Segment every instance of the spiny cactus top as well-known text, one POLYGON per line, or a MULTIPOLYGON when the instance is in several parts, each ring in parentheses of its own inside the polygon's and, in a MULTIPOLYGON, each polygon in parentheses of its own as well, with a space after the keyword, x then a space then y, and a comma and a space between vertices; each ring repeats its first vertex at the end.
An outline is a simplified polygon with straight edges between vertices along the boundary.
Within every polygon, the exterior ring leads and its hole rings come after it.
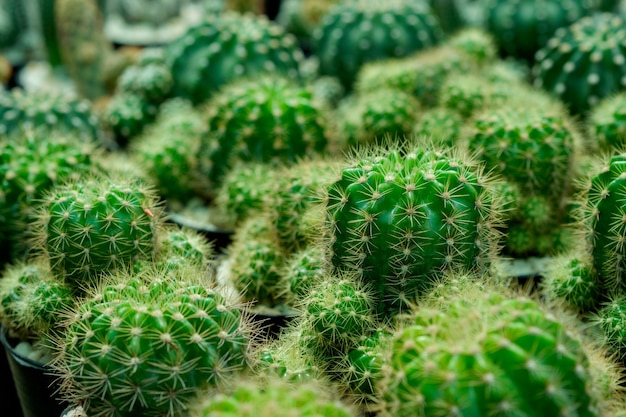
POLYGON ((428 305, 422 304, 409 323, 396 333, 389 353, 387 374, 378 386, 385 400, 383 416, 431 416, 435 415, 490 416, 495 412, 520 416, 603 416, 610 405, 597 378, 603 371, 596 363, 579 332, 572 328, 570 320, 546 310, 535 301, 524 297, 504 295, 500 290, 470 286, 463 288, 462 292, 435 297, 428 305))
POLYGON ((8 92, 0 92, 0 135, 20 134, 25 130, 44 128, 73 134, 88 139, 94 139, 98 137, 100 127, 98 118, 92 110, 91 104, 86 100, 78 99, 59 94, 31 91, 25 91, 16 87, 8 92))
POLYGON ((557 29, 570 25, 587 14, 592 10, 592 2, 588 0, 489 0, 483 6, 487 12, 486 21, 486 26, 496 39, 499 46, 506 54, 532 62, 537 51, 547 43, 557 29))
POLYGON ((322 105, 315 100, 311 91, 282 76, 265 76, 255 79, 236 81, 227 86, 208 103, 207 112, 209 127, 214 136, 204 141, 201 153, 203 168, 212 182, 219 183, 223 175, 238 161, 279 162, 292 163, 306 156, 311 156, 324 152, 329 141, 328 116, 322 105))
POLYGON ((406 56, 413 52, 430 47, 439 42, 443 35, 439 22, 426 1, 389 0, 385 1, 369 0, 353 0, 340 3, 329 10, 314 31, 314 52, 320 59, 320 74, 337 76, 349 91, 360 68, 365 62, 387 58, 406 56))
POLYGON ((250 76, 262 72, 281 72, 292 78, 298 78, 303 55, 297 48, 295 37, 285 32, 283 28, 263 17, 232 12, 209 16, 202 24, 190 28, 184 35, 170 43, 166 49, 166 61, 170 66, 174 82, 174 94, 189 99, 197 104, 206 100, 220 87, 237 77, 250 76))
POLYGON ((626 93, 620 93, 604 99, 595 106, 591 108, 588 119, 588 130, 592 141, 597 142, 600 147, 605 150, 620 150, 626 146, 626 93))
POLYGON ((53 188, 48 194, 42 204, 34 230, 37 246, 49 257, 54 273, 69 282, 76 291, 93 284, 93 281, 106 272, 129 268, 134 261, 141 259, 152 259, 155 251, 157 231, 162 221, 161 212, 156 196, 152 190, 144 185, 139 180, 99 177, 70 183, 53 188))
POLYGON ((626 24, 622 18, 617 15, 608 13, 598 13, 582 18, 570 26, 558 29, 545 47, 536 53, 536 63, 533 69, 534 84, 558 95, 569 107, 573 114, 584 114, 600 100, 626 87, 626 24))
POLYGON ((618 154, 611 157, 599 171, 591 177, 587 184, 588 188, 585 193, 583 205, 585 226, 587 231, 587 237, 592 247, 593 264, 599 275, 600 283, 603 289, 614 291, 626 291, 626 281, 624 277, 626 265, 626 253, 622 242, 626 239, 626 219, 624 215, 624 200, 626 196, 626 154, 618 154))
POLYGON ((459 267, 468 268, 483 267, 495 250, 493 228, 497 213, 488 184, 488 178, 471 159, 435 151, 419 145, 387 151, 376 149, 356 157, 343 168, 338 180, 329 187, 327 205, 332 262, 337 269, 357 271, 364 281, 370 284, 377 304, 377 312, 402 310, 421 292, 429 287, 433 278, 446 269, 459 267))
POLYGON ((137 276, 118 275, 107 285, 92 294, 74 310, 67 329, 57 342, 58 349, 54 366, 63 383, 64 392, 70 400, 81 402, 89 416, 180 416, 200 388, 223 383, 226 377, 245 368, 249 341, 246 321, 242 311, 230 305, 220 293, 203 285, 204 273, 192 270, 180 271, 176 275, 161 276, 158 270, 148 270, 137 276))

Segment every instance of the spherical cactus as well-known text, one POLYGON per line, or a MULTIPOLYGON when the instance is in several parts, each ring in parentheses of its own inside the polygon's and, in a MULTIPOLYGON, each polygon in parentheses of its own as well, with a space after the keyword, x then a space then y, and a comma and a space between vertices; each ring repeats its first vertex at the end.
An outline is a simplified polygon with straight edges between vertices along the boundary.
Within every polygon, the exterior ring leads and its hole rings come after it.
POLYGON ((487 28, 493 35, 503 53, 532 62, 537 51, 545 45, 557 29, 568 26, 592 11, 592 5, 590 1, 584 0, 518 0, 514 1, 504 0, 490 0, 483 6, 487 12, 485 22, 487 28))
POLYGON ((430 47, 439 42, 443 35, 439 22, 426 2, 415 2, 400 0, 381 2, 370 0, 358 0, 340 3, 329 10, 314 31, 313 51, 320 59, 320 74, 337 76, 349 91, 360 68, 365 62, 389 58, 406 56, 413 52, 430 47))
POLYGON ((132 93, 119 93, 112 96, 110 100, 106 104, 102 116, 103 125, 111 131, 115 139, 120 146, 125 146, 131 138, 135 137, 142 133, 145 127, 154 121, 158 112, 158 107, 150 103, 140 96, 132 93))
POLYGON ((600 100, 623 89, 626 84, 626 45, 624 41, 626 34, 626 25, 621 17, 607 13, 598 13, 582 18, 570 26, 557 30, 546 46, 537 52, 533 76, 535 85, 554 93, 564 101, 572 113, 583 115, 600 100))
POLYGON ((200 173, 198 153, 201 145, 202 135, 206 133, 206 124, 199 113, 192 106, 189 102, 181 99, 171 99, 161 105, 156 120, 139 135, 131 139, 129 146, 129 153, 154 181, 161 196, 173 205, 174 202, 184 204, 199 194, 206 185, 200 173))
POLYGON ((401 140, 404 136, 409 136, 420 112, 420 103, 409 93, 392 89, 378 89, 373 91, 359 93, 340 103, 338 111, 342 119, 340 123, 347 138, 346 148, 357 145, 369 145, 373 143, 382 143, 388 136, 401 140))
POLYGON ((249 340, 247 320, 239 309, 229 304, 218 291, 204 286, 205 272, 192 269, 163 276, 156 270, 147 270, 138 275, 117 274, 111 283, 99 287, 75 308, 63 334, 58 340, 54 368, 62 383, 64 398, 82 404, 87 415, 120 416, 179 416, 189 405, 198 389, 221 384, 231 375, 246 368, 249 340))
MULTIPOLYGON (((393 338, 384 377, 378 386, 384 401, 382 416, 429 416, 434 415, 487 416, 497 412, 521 416, 556 415, 601 416, 613 406, 606 398, 598 378, 598 364, 575 321, 564 314, 546 309, 536 301, 521 296, 507 295, 501 291, 478 286, 464 288, 463 292, 443 298, 437 297, 427 304, 423 302, 405 326, 401 326, 393 338)), ((617 363, 604 358, 605 363, 611 362, 616 369, 617 363)), ((614 378, 616 374, 604 376, 614 378)))
POLYGON ((173 84, 173 79, 169 68, 165 62, 162 50, 154 48, 142 51, 142 56, 139 57, 137 63, 128 67, 122 72, 117 81, 117 91, 139 95, 148 102, 157 105, 164 101, 169 97, 173 84))
POLYGON ((95 170, 97 166, 94 156, 98 154, 96 146, 93 142, 67 134, 37 130, 22 133, 13 137, 0 139, 0 217, 2 221, 0 228, 0 235, 5 242, 11 242, 15 256, 21 257, 29 252, 28 234, 34 220, 35 212, 40 200, 48 190, 67 181, 75 180, 95 170))
POLYGON ((468 27, 459 30, 450 37, 444 44, 463 52, 475 60, 477 64, 483 66, 497 62, 497 48, 495 39, 490 33, 482 29, 474 27, 468 27))
POLYGON ((461 137, 461 131, 464 125, 462 117, 455 111, 446 107, 435 107, 422 112, 417 116, 417 120, 413 128, 413 134, 418 137, 425 137, 430 139, 436 144, 440 144, 446 146, 455 146, 461 137))
POLYGON ((487 79, 481 74, 467 73, 469 74, 455 74, 451 75, 446 79, 441 87, 440 96, 440 104, 444 107, 455 111, 465 119, 469 119, 476 114, 486 109, 496 108, 505 102, 511 96, 511 85, 491 81, 487 79))
POLYGON ((344 166, 337 181, 327 188, 327 206, 331 260, 336 269, 356 271, 371 288, 379 313, 402 311, 419 294, 430 287, 432 280, 445 269, 464 268, 481 268, 488 264, 496 249, 496 234, 494 230, 499 213, 489 186, 489 177, 483 173, 480 166, 470 158, 438 151, 419 145, 407 145, 404 149, 392 148, 387 151, 376 149, 356 157, 344 166))
POLYGON ((98 177, 69 183, 55 187, 47 195, 42 203, 33 232, 36 242, 36 248, 42 251, 50 260, 54 273, 65 280, 77 291, 92 284, 104 273, 129 268, 134 261, 141 259, 153 259, 155 252, 158 231, 162 223, 162 210, 153 191, 139 180, 98 177))
POLYGON ((236 81, 226 87, 208 103, 207 118, 213 137, 204 141, 201 156, 207 176, 212 182, 218 184, 227 171, 238 161, 279 162, 292 163, 303 157, 317 155, 325 151, 330 138, 328 127, 328 116, 324 108, 315 100, 311 91, 294 83, 287 78, 276 76, 265 76, 252 80, 236 81))
POLYGON ((338 0, 285 0, 280 6, 276 20, 281 25, 290 33, 292 33, 298 39, 301 46, 306 50, 310 50, 313 36, 314 29, 319 23, 322 18, 332 7, 338 3, 338 0))
POLYGON ((620 93, 613 96, 605 98, 596 105, 591 108, 588 119, 588 130, 592 140, 598 144, 601 149, 606 150, 620 150, 626 146, 626 93, 620 93))
POLYGON ((281 278, 281 286, 283 289, 284 297, 289 303, 293 305, 297 304, 309 294, 313 287, 317 285, 327 273, 327 262, 324 251, 318 245, 311 245, 289 255, 286 259, 283 267, 280 272, 281 278))
POLYGON ((298 383, 290 383, 277 378, 266 381, 260 381, 252 379, 236 381, 228 392, 207 393, 199 399, 199 403, 189 415, 189 417, 286 417, 290 416, 311 417, 354 417, 358 415, 356 410, 348 404, 341 401, 332 387, 317 381, 310 381, 298 383))
POLYGON ((100 121, 92 109, 92 105, 86 100, 71 98, 60 94, 31 91, 25 91, 19 88, 14 88, 8 92, 0 95, 0 135, 20 135, 24 130, 41 129, 53 130, 78 136, 85 139, 92 140, 99 137, 100 121))
POLYGON ((592 315, 592 322, 596 323, 600 328, 605 342, 613 353, 622 361, 626 358, 626 323, 624 318, 626 315, 626 302, 621 294, 620 296, 613 296, 610 301, 605 304, 598 312, 592 315))
POLYGON ((245 76, 251 77, 262 72, 280 72, 292 78, 298 77, 300 63, 303 58, 302 53, 297 49, 296 40, 281 27, 264 17, 234 13, 224 13, 210 16, 202 23, 189 29, 184 35, 170 43, 165 49, 165 56, 174 80, 173 94, 189 99, 195 104, 205 102, 217 89, 238 77, 245 76))

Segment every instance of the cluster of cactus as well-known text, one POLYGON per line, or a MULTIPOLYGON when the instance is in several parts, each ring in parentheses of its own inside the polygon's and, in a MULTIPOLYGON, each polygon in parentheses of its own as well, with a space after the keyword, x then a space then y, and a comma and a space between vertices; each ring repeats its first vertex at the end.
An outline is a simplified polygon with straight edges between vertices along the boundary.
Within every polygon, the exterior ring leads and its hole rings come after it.
POLYGON ((415 2, 400 0, 381 2, 373 0, 354 0, 340 3, 327 12, 314 31, 313 51, 319 60, 319 70, 321 74, 337 76, 347 90, 351 90, 356 75, 363 64, 369 61, 406 56, 416 51, 430 47, 438 43, 444 36, 439 22, 426 2, 415 2))
POLYGON ((590 110, 588 121, 588 127, 589 135, 595 138, 600 148, 607 151, 616 150, 621 150, 626 144, 626 93, 618 93, 602 100, 590 110))
POLYGON ((279 72, 293 78, 298 78, 303 54, 297 48, 295 37, 284 32, 283 28, 263 17, 227 12, 221 14, 210 16, 202 23, 189 29, 184 35, 167 45, 165 52, 166 60, 174 81, 173 94, 191 100, 195 105, 206 101, 215 91, 235 78, 245 76, 250 77, 263 72, 279 72))
POLYGON ((208 104, 207 116, 210 132, 200 151, 203 163, 201 167, 212 184, 218 184, 229 169, 239 161, 293 163, 302 158, 319 154, 325 151, 331 140, 328 128, 328 117, 322 104, 318 102, 308 88, 302 87, 285 77, 273 75, 265 76, 252 80, 234 82, 225 87, 208 104))
POLYGON ((461 132, 463 125, 463 118, 455 111, 447 107, 439 106, 423 111, 417 116, 417 120, 413 128, 413 135, 420 138, 427 137, 435 144, 439 144, 444 146, 453 147, 461 139, 461 132))
POLYGON ((411 315, 407 322, 395 332, 387 354, 385 373, 378 386, 383 405, 382 416, 405 415, 427 416, 440 414, 473 415, 489 415, 493 412, 514 413, 521 416, 550 415, 579 415, 584 416, 607 415, 614 410, 617 401, 617 363, 595 355, 582 333, 570 319, 556 311, 548 310, 538 302, 526 297, 508 294, 502 289, 495 290, 482 283, 452 282, 441 287, 411 315), (604 385, 603 380, 613 380, 612 384, 604 385))
POLYGON ((129 416, 138 414, 176 416, 188 407, 198 389, 223 384, 228 376, 244 370, 247 366, 249 339, 249 324, 242 310, 233 306, 216 290, 206 286, 206 277, 194 267, 163 274, 157 269, 146 269, 140 273, 130 274, 119 273, 90 293, 73 311, 70 322, 57 342, 59 347, 53 367, 63 382, 63 394, 70 401, 81 403, 88 415, 110 415, 129 416))
POLYGON ((327 188, 328 231, 333 264, 336 269, 356 272, 371 288, 378 313, 403 311, 421 293, 431 286, 433 278, 444 270, 459 268, 481 268, 488 264, 496 249, 496 236, 495 227, 500 211, 489 186, 489 176, 483 173, 480 165, 471 159, 413 144, 400 149, 393 145, 390 150, 377 149, 358 155, 343 168, 339 179, 327 188))
POLYGON ((559 28, 544 47, 537 52, 533 75, 535 85, 555 94, 567 105, 572 113, 584 115, 601 100, 624 89, 626 78, 626 48, 624 41, 626 34, 626 25, 623 19, 616 14, 606 13, 597 13, 581 18, 570 26, 559 28))
POLYGON ((485 21, 486 28, 492 33, 500 48, 505 54, 532 62, 537 51, 545 45, 557 29, 571 24, 592 11, 592 3, 587 0, 519 0, 515 1, 503 0, 489 0, 484 6, 487 11, 485 21))

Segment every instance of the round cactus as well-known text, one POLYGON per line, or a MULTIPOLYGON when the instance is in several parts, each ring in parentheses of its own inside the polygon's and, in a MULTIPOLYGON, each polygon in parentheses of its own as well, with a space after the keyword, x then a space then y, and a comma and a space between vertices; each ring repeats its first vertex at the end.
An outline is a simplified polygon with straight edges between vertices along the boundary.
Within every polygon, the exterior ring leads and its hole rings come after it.
POLYGON ((356 271, 371 288, 378 312, 403 310, 420 293, 430 287, 432 280, 444 270, 458 268, 480 268, 488 263, 495 250, 495 235, 494 228, 498 212, 489 187, 489 178, 473 160, 433 150, 423 146, 408 146, 404 149, 374 150, 356 157, 343 168, 339 179, 328 188, 327 206, 332 264, 338 269, 356 271))
POLYGON ((594 140, 603 150, 620 150, 626 147, 626 93, 620 93, 604 99, 595 106, 591 108, 588 120, 588 130, 592 140, 594 140))
POLYGON ((276 72, 283 73, 292 78, 298 77, 303 56, 297 47, 295 38, 277 24, 269 21, 266 17, 227 12, 215 15, 209 15, 204 22, 189 29, 186 33, 166 47, 165 56, 174 80, 173 94, 189 99, 195 104, 206 101, 217 89, 238 77, 246 76, 250 77, 263 72, 276 72))
POLYGON ((535 85, 554 93, 564 101, 572 113, 584 115, 589 109, 602 99, 623 89, 626 84, 626 43, 626 25, 621 17, 608 13, 597 13, 590 16, 583 17, 570 26, 558 29, 545 47, 537 52, 533 76, 535 85))
POLYGON ((599 311, 592 316, 592 321, 600 326, 605 342, 613 353, 617 355, 619 359, 623 361, 626 357, 626 323, 624 317, 626 317, 626 302, 622 296, 613 297, 599 311))
POLYGON ((461 137, 461 131, 463 127, 463 118, 455 111, 446 107, 436 107, 427 110, 418 115, 417 121, 414 126, 413 130, 413 134, 418 137, 426 137, 433 141, 433 143, 451 147, 456 145, 461 137))
POLYGON ((350 90, 359 70, 364 63, 380 59, 406 56, 416 51, 430 47, 439 42, 443 35, 439 22, 426 2, 417 2, 402 0, 381 2, 373 0, 354 0, 340 3, 329 10, 322 19, 314 31, 313 49, 320 62, 320 74, 338 77, 346 89, 350 90))
POLYGON ((200 163, 198 155, 203 135, 207 129, 206 124, 200 115, 189 102, 181 99, 171 99, 161 105, 156 120, 139 135, 131 139, 129 146, 129 152, 132 157, 140 166, 144 168, 148 176, 154 181, 160 196, 172 203, 186 203, 201 192, 206 185, 200 174, 199 167, 200 163))
POLYGON ((133 416, 139 415, 172 417, 181 415, 200 388, 223 384, 226 378, 245 368, 249 341, 246 319, 240 310, 228 304, 220 293, 203 285, 205 274, 192 269, 163 276, 156 270, 149 269, 138 275, 118 274, 110 284, 101 286, 76 307, 64 332, 57 342, 55 373, 62 379, 64 397, 73 402, 80 402, 88 415, 133 416))
POLYGON ((91 284, 106 272, 129 268, 134 261, 141 259, 153 259, 156 249, 157 231, 162 223, 161 210, 154 192, 139 181, 132 179, 117 179, 105 177, 99 177, 64 184, 51 189, 42 204, 33 232, 36 237, 36 245, 50 260, 54 273, 65 280, 77 291, 91 284))
POLYGON ((146 126, 153 122, 157 115, 158 111, 158 107, 150 103, 139 95, 130 93, 119 93, 112 96, 105 106, 102 116, 103 124, 112 132, 117 143, 122 146, 126 145, 130 139, 141 134, 146 126))
POLYGON ((409 323, 398 330, 393 338, 387 361, 388 368, 378 387, 384 399, 384 416, 430 416, 439 414, 465 416, 488 416, 494 412, 511 413, 520 416, 555 415, 602 416, 611 406, 598 382, 598 365, 585 344, 589 343, 575 327, 572 321, 563 314, 547 310, 537 302, 525 297, 505 295, 501 290, 493 290, 477 285, 464 288, 463 292, 442 297, 438 294, 428 305, 424 304, 412 316, 409 323))
POLYGON ((488 30, 492 33, 500 48, 505 54, 532 62, 537 51, 545 45, 557 29, 570 25, 592 11, 592 2, 587 0, 517 0, 513 1, 505 0, 488 0, 484 6, 486 11, 485 23, 488 30))
POLYGON ((44 92, 26 91, 15 87, 8 92, 0 95, 0 135, 20 135, 24 130, 41 129, 54 130, 92 140, 99 137, 99 119, 92 110, 92 105, 86 100, 71 98, 64 95, 44 92))
POLYGON ((206 166, 207 177, 213 182, 218 184, 227 171, 238 161, 277 162, 292 163, 303 157, 316 155, 325 151, 329 140, 326 111, 314 98, 310 90, 298 85, 286 78, 278 76, 265 76, 257 79, 235 81, 224 89, 209 102, 207 121, 214 136, 204 141, 201 151, 201 157, 206 166))
POLYGON ((409 136, 420 112, 420 103, 409 93, 388 88, 359 93, 340 103, 338 111, 342 118, 340 122, 347 138, 346 147, 358 145, 368 145, 374 143, 381 143, 388 137, 401 139, 405 136, 409 136))
POLYGON ((311 245, 289 255, 286 259, 280 274, 285 299, 292 304, 297 304, 309 294, 313 287, 317 285, 327 273, 327 262, 324 251, 319 246, 311 245))
POLYGON ((486 31, 482 29, 474 27, 470 27, 457 30, 444 44, 449 45, 450 47, 463 52, 475 60, 478 65, 485 65, 497 62, 497 49, 496 42, 492 35, 486 31))
POLYGON ((291 383, 276 378, 268 381, 261 382, 253 379, 236 381, 230 391, 226 393, 221 392, 204 394, 200 399, 199 403, 189 415, 189 417, 286 417, 290 416, 311 417, 354 417, 358 415, 355 409, 349 405, 344 403, 333 394, 332 387, 316 381, 310 381, 298 383, 291 383))
POLYGON ((95 143, 66 134, 38 130, 23 133, 10 138, 0 138, 0 217, 2 221, 0 232, 3 241, 10 242, 14 250, 14 256, 22 256, 29 252, 28 233, 31 228, 39 201, 49 189, 66 181, 76 180, 95 170, 97 164, 93 157, 97 153, 95 143))
POLYGON ((153 48, 142 51, 137 63, 128 67, 122 72, 117 81, 117 92, 125 92, 138 95, 150 103, 157 105, 167 99, 171 92, 173 85, 173 79, 169 68, 165 62, 162 49, 153 48))

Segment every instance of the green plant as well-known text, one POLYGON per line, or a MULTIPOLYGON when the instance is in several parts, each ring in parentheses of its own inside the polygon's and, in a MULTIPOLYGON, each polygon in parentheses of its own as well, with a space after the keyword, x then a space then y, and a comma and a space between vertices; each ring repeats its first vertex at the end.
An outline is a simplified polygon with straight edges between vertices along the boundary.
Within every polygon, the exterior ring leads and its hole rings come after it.
POLYGON ((183 35, 169 44, 165 50, 165 58, 174 79, 173 94, 189 99, 195 104, 206 101, 216 90, 238 77, 246 76, 251 77, 264 72, 276 72, 283 73, 292 78, 298 78, 300 70, 299 66, 303 58, 302 53, 298 51, 295 38, 277 24, 269 21, 266 17, 229 12, 209 16, 204 22, 191 28, 183 35))
POLYGON ((313 96, 311 91, 282 76, 272 75, 252 79, 235 81, 222 89, 207 105, 207 119, 212 136, 204 141, 200 153, 207 166, 202 168, 213 184, 219 184, 223 177, 237 161, 249 161, 287 163, 293 163, 303 157, 317 155, 325 151, 330 140, 327 112, 313 96))
POLYGON ((179 416, 187 408, 199 389, 223 384, 228 377, 246 369, 249 342, 248 323, 243 311, 228 303, 222 295, 213 288, 206 287, 205 271, 192 267, 163 273, 160 269, 147 269, 138 274, 117 274, 98 288, 89 292, 87 297, 75 308, 64 332, 58 339, 53 367, 61 382, 63 398, 82 405, 89 416, 179 416))
POLYGON ((483 173, 480 165, 464 155, 434 150, 426 146, 414 143, 399 147, 393 144, 389 150, 374 148, 356 155, 344 165, 337 181, 327 188, 327 221, 332 264, 338 269, 356 272, 371 289, 378 313, 402 311, 421 293, 429 288, 436 277, 446 269, 486 267, 495 252, 497 239, 495 229, 500 213, 489 185, 491 178, 483 173))
POLYGON ((451 147, 456 145, 460 141, 462 129, 464 125, 462 117, 455 111, 446 107, 441 106, 428 109, 417 115, 417 120, 413 128, 413 134, 418 137, 426 137, 433 141, 433 143, 451 147))
POLYGON ((563 100, 573 114, 585 115, 589 109, 602 99, 623 89, 626 75, 626 47, 623 40, 626 35, 624 20, 617 15, 608 13, 597 13, 580 19, 568 27, 560 28, 542 49, 537 52, 533 75, 535 85, 555 94, 563 100))
POLYGON ((67 282, 76 292, 94 284, 104 273, 127 269, 137 260, 146 259, 153 259, 156 249, 158 232, 163 221, 160 207, 155 192, 138 179, 120 179, 102 176, 67 183, 54 187, 47 194, 39 209, 38 218, 33 230, 35 247, 49 258, 53 272, 67 282))
POLYGON ((618 93, 602 100, 596 105, 591 108, 587 122, 589 134, 598 144, 601 149, 608 151, 619 150, 625 147, 626 143, 626 93, 618 93))
POLYGON ((342 1, 327 12, 314 31, 313 51, 320 61, 319 74, 337 76, 347 90, 351 90, 359 70, 363 64, 369 61, 406 56, 416 51, 430 47, 438 43, 444 36, 439 22, 426 2, 415 2, 400 0, 381 2, 370 0, 342 1))
POLYGON ((280 272, 282 293, 289 304, 294 306, 300 303, 323 278, 327 275, 328 267, 324 251, 318 246, 314 245, 310 245, 292 253, 287 256, 283 267, 280 272))
POLYGON ((505 54, 532 62, 537 51, 545 46, 556 30, 562 27, 568 26, 593 11, 591 1, 585 0, 521 0, 517 1, 501 0, 488 0, 484 6, 487 12, 485 22, 487 28, 497 41, 501 51, 505 54))
POLYGON ((125 146, 129 140, 141 134, 147 126, 154 121, 158 113, 158 107, 145 100, 142 96, 127 92, 121 92, 113 95, 106 104, 101 117, 104 125, 111 131, 118 145, 125 146))
POLYGON ((173 80, 172 75, 165 61, 164 52, 162 48, 149 48, 141 51, 136 63, 125 68, 117 80, 117 92, 124 92, 138 95, 151 104, 158 105, 167 99, 171 92, 173 85, 173 80))

